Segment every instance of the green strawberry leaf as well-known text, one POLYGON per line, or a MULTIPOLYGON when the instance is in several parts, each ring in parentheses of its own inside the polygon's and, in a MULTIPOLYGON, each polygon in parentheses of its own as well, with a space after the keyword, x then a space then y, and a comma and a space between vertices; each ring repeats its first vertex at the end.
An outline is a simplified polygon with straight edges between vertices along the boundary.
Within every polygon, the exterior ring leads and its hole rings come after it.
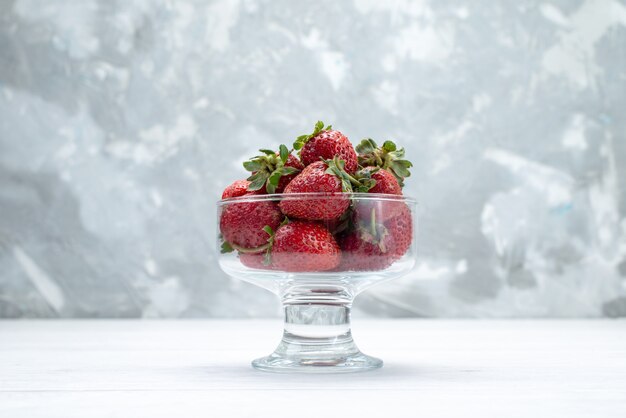
POLYGON ((342 191, 348 193, 355 191, 365 191, 374 186, 370 186, 371 183, 365 184, 358 179, 352 176, 345 171, 345 161, 338 158, 336 155, 332 160, 327 160, 321 159, 329 166, 325 172, 333 175, 340 179, 342 187, 342 191))
POLYGON ((251 191, 259 190, 265 185, 268 193, 274 193, 281 175, 288 175, 296 173, 301 170, 291 167, 284 167, 288 159, 291 152, 284 144, 280 145, 278 154, 272 150, 266 149, 259 150, 262 154, 252 158, 243 163, 244 168, 253 174, 247 180, 251 182, 248 188, 251 191))
POLYGON ((390 152, 396 151, 396 146, 394 142, 388 140, 383 143, 382 147, 385 151, 390 152))
POLYGON ((405 152, 404 148, 401 148, 387 154, 395 160, 400 160, 404 158, 405 154, 405 152))
POLYGON ((274 186, 277 186, 282 175, 280 171, 275 171, 269 176, 268 181, 268 182, 274 186))
POLYGON ((224 241, 221 245, 221 251, 220 251, 222 254, 227 253, 233 252, 234 250, 234 249, 228 242, 224 241))
POLYGON ((356 188, 356 191, 365 193, 367 192, 376 185, 376 179, 371 179, 365 178, 360 180, 361 184, 361 185, 356 188))
POLYGON ((400 161, 395 161, 391 163, 390 168, 396 176, 403 177, 401 178, 409 177, 411 172, 407 169, 412 166, 411 163, 405 160, 406 164, 400 161))
POLYGON ((252 172, 258 171, 262 168, 262 164, 257 160, 251 160, 243 162, 243 165, 246 170, 252 172))
POLYGON ((248 190, 253 191, 259 190, 264 186, 266 182, 269 177, 268 173, 264 171, 258 171, 257 173, 249 177, 248 178, 247 180, 251 182, 249 186, 248 185, 248 190))
POLYGON ((329 126, 324 127, 324 123, 321 121, 317 121, 311 134, 307 134, 298 136, 293 144, 293 148, 297 151, 300 151, 305 144, 312 138, 313 138, 323 131, 332 129, 332 125, 327 125, 329 126))
POLYGON ((376 185, 376 179, 371 178, 372 174, 373 174, 379 170, 379 168, 375 168, 370 170, 358 170, 354 175, 355 179, 359 181, 354 187, 355 191, 365 193, 367 192, 376 185))
POLYGON ((359 154, 368 154, 374 152, 375 149, 376 151, 377 146, 374 140, 370 138, 366 138, 361 141, 355 148, 356 152, 359 154))
POLYGON ((289 155, 289 151, 287 147, 283 144, 281 144, 279 148, 280 158, 283 164, 286 163, 289 155))
POLYGON ((410 173, 409 169, 413 164, 409 161, 404 159, 405 155, 405 148, 398 148, 394 142, 389 140, 384 142, 382 147, 377 147, 376 143, 372 139, 368 138, 361 141, 361 143, 355 147, 358 155, 358 162, 361 167, 377 167, 388 170, 395 176, 402 188, 404 184, 404 178, 409 177, 410 173))
POLYGON ((282 167, 281 166, 280 171, 283 176, 294 174, 300 172, 301 170, 297 168, 293 167, 282 167))
POLYGON ((300 135, 293 144, 293 148, 297 151, 299 151, 304 145, 309 138, 309 136, 307 135, 300 135))
POLYGON ((279 183, 280 179, 282 176, 282 174, 280 170, 276 170, 269 176, 266 183, 266 187, 267 193, 272 194, 274 194, 279 183))
MULTIPOLYGON (((269 225, 267 225, 262 228, 264 232, 266 232, 268 235, 267 243, 267 247, 265 251, 263 262, 264 265, 267 266, 271 265, 271 250, 274 242, 274 238, 275 232, 269 225)), ((282 226, 282 224, 278 227, 282 226)))

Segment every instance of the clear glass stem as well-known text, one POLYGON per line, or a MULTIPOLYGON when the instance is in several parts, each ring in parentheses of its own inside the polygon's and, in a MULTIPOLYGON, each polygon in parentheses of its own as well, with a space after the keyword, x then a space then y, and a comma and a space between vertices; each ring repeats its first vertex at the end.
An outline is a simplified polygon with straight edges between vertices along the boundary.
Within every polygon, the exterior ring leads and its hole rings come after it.
POLYGON ((351 371, 361 371, 381 367, 383 361, 362 354, 353 340, 350 327, 350 313, 353 297, 348 290, 340 287, 316 286, 305 286, 298 289, 291 287, 282 296, 285 318, 283 337, 275 352, 269 356, 253 361, 253 366, 259 369, 278 372, 289 371, 324 372, 351 371))

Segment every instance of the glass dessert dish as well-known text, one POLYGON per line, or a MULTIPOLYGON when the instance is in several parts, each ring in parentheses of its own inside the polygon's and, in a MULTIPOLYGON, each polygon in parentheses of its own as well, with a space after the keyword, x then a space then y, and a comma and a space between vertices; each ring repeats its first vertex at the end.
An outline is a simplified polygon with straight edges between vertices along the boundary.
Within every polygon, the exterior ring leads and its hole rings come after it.
POLYGON ((220 200, 218 204, 220 267, 229 275, 269 290, 280 298, 285 313, 283 337, 275 351, 268 356, 253 360, 252 365, 257 369, 276 372, 351 372, 375 369, 382 366, 382 360, 363 354, 357 347, 351 335, 350 310, 356 295, 375 284, 402 276, 411 270, 415 263, 416 201, 403 196, 368 193, 295 193, 270 195, 254 194, 220 200))

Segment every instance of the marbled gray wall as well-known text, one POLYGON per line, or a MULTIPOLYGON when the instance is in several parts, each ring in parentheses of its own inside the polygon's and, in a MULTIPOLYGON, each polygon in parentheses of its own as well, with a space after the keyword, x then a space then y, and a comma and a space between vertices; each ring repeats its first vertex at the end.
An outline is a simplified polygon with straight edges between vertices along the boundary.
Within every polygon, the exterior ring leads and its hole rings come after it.
POLYGON ((405 192, 420 200, 420 262, 411 275, 373 289, 357 299, 356 309, 363 315, 471 317, 626 316, 626 5, 623 0, 470 1, 455 0, 403 1, 184 1, 0 0, 0 317, 176 317, 277 315, 280 309, 273 294, 228 278, 217 269, 214 252, 215 202, 224 185, 242 176, 241 161, 260 147, 274 147, 310 129, 319 118, 344 131, 354 141, 366 136, 395 139, 406 147, 415 167, 405 192))

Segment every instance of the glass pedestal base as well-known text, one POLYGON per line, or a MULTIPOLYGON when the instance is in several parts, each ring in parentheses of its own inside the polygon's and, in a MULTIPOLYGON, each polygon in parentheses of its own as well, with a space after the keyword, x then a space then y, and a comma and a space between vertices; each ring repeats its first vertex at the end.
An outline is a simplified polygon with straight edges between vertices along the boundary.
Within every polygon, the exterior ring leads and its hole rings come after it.
POLYGON ((274 372, 336 373, 345 372, 360 372, 380 368, 383 364, 382 360, 361 353, 352 338, 349 319, 350 315, 350 307, 346 304, 339 305, 312 303, 285 305, 285 328, 281 342, 275 351, 269 356, 257 359, 252 362, 253 367, 260 370, 274 372))
POLYGON ((336 358, 326 358, 322 359, 316 358, 295 356, 291 357, 283 357, 274 353, 272 355, 260 358, 252 361, 252 366, 259 370, 280 373, 302 372, 309 373, 331 373, 354 372, 361 372, 380 368, 383 364, 382 360, 360 353, 344 357, 336 358))

